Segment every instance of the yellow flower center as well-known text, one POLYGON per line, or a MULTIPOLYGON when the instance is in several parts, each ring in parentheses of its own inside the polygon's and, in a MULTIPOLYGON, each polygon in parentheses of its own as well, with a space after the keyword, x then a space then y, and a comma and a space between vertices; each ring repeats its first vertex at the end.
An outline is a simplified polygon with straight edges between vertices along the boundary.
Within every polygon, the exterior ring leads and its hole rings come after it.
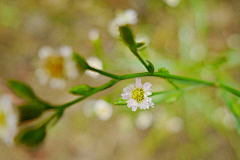
POLYGON ((6 118, 4 113, 0 111, 0 127, 5 127, 6 125, 6 118))
POLYGON ((64 61, 63 57, 56 55, 52 56, 49 56, 46 60, 45 65, 44 63, 44 67, 50 71, 51 76, 56 77, 63 77, 64 67, 64 61))
POLYGON ((135 89, 132 93, 132 98, 136 100, 138 102, 142 102, 140 101, 144 100, 144 92, 142 88, 139 88, 135 89))

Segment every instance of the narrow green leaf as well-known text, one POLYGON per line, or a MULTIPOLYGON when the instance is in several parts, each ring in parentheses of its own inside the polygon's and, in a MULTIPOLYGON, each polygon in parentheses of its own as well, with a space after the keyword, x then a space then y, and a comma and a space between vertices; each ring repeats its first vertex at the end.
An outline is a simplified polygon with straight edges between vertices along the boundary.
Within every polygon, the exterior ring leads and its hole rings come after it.
POLYGON ((36 100, 38 99, 31 88, 26 84, 22 82, 15 80, 9 80, 8 83, 8 85, 13 92, 18 96, 24 99, 29 100, 36 100))
POLYGON ((76 62, 79 69, 80 70, 85 70, 90 68, 90 67, 86 61, 85 58, 84 58, 76 53, 73 53, 73 57, 72 57, 75 62, 76 62))
POLYGON ((150 61, 146 60, 148 64, 148 70, 150 74, 153 74, 154 72, 154 67, 152 63, 150 61))
POLYGON ((136 51, 136 45, 133 34, 129 26, 127 25, 123 26, 121 26, 119 27, 120 35, 129 48, 133 51, 136 51))
POLYGON ((87 85, 81 85, 74 87, 69 90, 70 93, 77 95, 86 95, 94 89, 94 88, 91 87, 87 85))
POLYGON ((41 144, 46 136, 46 126, 44 125, 38 128, 28 128, 23 130, 16 136, 15 141, 17 144, 21 144, 31 148, 36 147, 41 144))
POLYGON ((115 105, 126 105, 127 104, 126 101, 128 100, 123 100, 121 97, 112 103, 115 105))
POLYGON ((17 110, 18 109, 20 118, 20 122, 23 122, 29 120, 35 119, 41 116, 43 112, 47 109, 47 106, 41 103, 35 102, 31 102, 18 106, 17 110))
POLYGON ((233 113, 237 126, 238 134, 240 134, 240 121, 238 115, 239 114, 235 112, 234 105, 232 99, 228 97, 228 95, 223 92, 223 96, 227 105, 232 113, 233 113))

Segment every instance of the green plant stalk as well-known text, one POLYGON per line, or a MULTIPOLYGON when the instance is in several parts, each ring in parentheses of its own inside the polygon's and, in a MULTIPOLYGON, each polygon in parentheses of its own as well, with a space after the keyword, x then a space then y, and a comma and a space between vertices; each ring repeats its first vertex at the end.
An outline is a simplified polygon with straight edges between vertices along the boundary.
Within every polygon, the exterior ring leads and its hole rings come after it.
POLYGON ((109 82, 104 84, 104 85, 97 87, 92 91, 90 92, 86 95, 82 97, 76 99, 70 102, 63 105, 53 107, 50 109, 65 109, 70 106, 90 96, 101 91, 111 87, 112 86, 118 82, 120 80, 110 80, 109 82))
POLYGON ((87 68, 92 71, 94 71, 102 75, 115 79, 120 79, 120 76, 106 72, 92 67, 87 68))
POLYGON ((179 76, 167 74, 163 74, 156 72, 155 72, 152 74, 151 74, 147 72, 138 73, 123 75, 120 76, 113 74, 100 70, 90 67, 89 69, 103 75, 114 79, 105 84, 101 86, 96 88, 88 94, 84 96, 62 105, 53 107, 50 109, 60 109, 58 108, 64 109, 86 98, 96 93, 106 89, 114 85, 118 82, 122 80, 130 79, 140 77, 145 77, 150 76, 157 77, 166 78, 188 82, 204 85, 206 86, 219 87, 231 93, 240 97, 240 93, 239 91, 228 86, 224 84, 212 82, 201 80, 190 78, 179 76))
POLYGON ((144 61, 138 53, 138 52, 132 49, 130 49, 133 53, 139 60, 149 72, 149 68, 145 61, 144 61))

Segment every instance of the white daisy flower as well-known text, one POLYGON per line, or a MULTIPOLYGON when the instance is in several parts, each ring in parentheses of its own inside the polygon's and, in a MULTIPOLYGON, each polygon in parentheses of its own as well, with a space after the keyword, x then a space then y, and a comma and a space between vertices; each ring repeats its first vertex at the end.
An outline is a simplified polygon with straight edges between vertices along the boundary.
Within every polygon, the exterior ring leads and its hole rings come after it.
POLYGON ((100 34, 98 30, 96 29, 91 29, 88 34, 88 37, 90 41, 95 41, 99 39, 100 34))
POLYGON ((9 146, 13 146, 14 142, 14 137, 16 136, 18 129, 17 131, 18 120, 18 116, 13 107, 12 102, 12 97, 8 95, 2 95, 0 98, 0 137, 4 142, 5 144, 9 146))
POLYGON ((114 37, 119 37, 120 33, 119 32, 119 26, 121 26, 129 24, 136 24, 138 20, 136 11, 133 10, 133 9, 129 9, 123 12, 118 13, 114 19, 109 22, 109 27, 108 25, 109 31, 109 33, 114 37))
POLYGON ((97 100, 94 105, 94 111, 96 115, 99 119, 103 121, 107 121, 112 115, 113 111, 112 105, 108 103, 105 100, 101 99, 99 100, 97 100))
POLYGON ((48 46, 44 46, 39 50, 38 55, 40 61, 36 70, 35 71, 36 76, 37 76, 40 83, 40 84, 45 85, 49 84, 51 88, 64 89, 66 85, 66 80, 67 78, 72 79, 76 79, 79 74, 76 64, 72 59, 72 53, 73 51, 71 47, 67 46, 62 46, 58 49, 60 50, 55 50, 52 48, 48 46))
POLYGON ((145 112, 140 112, 135 122, 137 128, 141 130, 145 130, 151 126, 153 122, 154 118, 153 120, 153 116, 152 113, 148 111, 143 111, 145 112))
MULTIPOLYGON (((103 64, 101 60, 96 57, 90 57, 87 59, 87 63, 90 64, 88 65, 94 68, 102 70, 103 68, 103 64)), ((89 76, 93 78, 97 78, 99 74, 100 73, 97 73, 93 71, 88 70, 84 72, 89 76)))
POLYGON ((152 94, 151 89, 152 84, 149 82, 147 82, 143 84, 142 85, 141 80, 140 78, 136 78, 136 84, 134 85, 130 85, 130 86, 123 89, 123 93, 121 94, 122 98, 122 99, 127 100, 127 104, 128 108, 132 108, 132 111, 136 111, 138 107, 141 109, 149 109, 149 107, 155 108, 154 107, 154 103, 152 102, 152 98, 148 97, 148 96, 152 94))

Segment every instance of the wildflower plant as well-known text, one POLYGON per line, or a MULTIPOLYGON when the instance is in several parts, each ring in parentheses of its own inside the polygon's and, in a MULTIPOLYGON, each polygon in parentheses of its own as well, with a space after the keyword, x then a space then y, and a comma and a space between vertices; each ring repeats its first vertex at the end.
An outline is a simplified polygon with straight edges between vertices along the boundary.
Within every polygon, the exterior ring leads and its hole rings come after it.
MULTIPOLYGON (((91 86, 87 84, 79 85, 69 89, 69 93, 79 96, 77 99, 61 105, 55 105, 43 100, 35 94, 31 87, 24 83, 16 80, 9 80, 8 83, 9 88, 18 96, 24 100, 24 103, 17 107, 19 115, 19 124, 25 124, 31 120, 37 119, 45 112, 50 110, 53 111, 51 115, 42 119, 38 123, 19 131, 15 138, 15 142, 18 144, 24 145, 28 147, 35 147, 42 143, 47 134, 47 130, 61 119, 66 109, 75 104, 97 93, 107 89, 117 84, 118 82, 129 79, 136 79, 136 84, 124 88, 120 98, 113 102, 114 105, 123 105, 128 106, 129 110, 135 111, 137 110, 154 108, 154 104, 158 103, 151 100, 153 96, 173 94, 174 95, 167 98, 168 102, 174 102, 188 91, 200 87, 214 87, 223 90, 225 100, 235 118, 238 127, 238 131, 240 131, 240 123, 237 114, 234 109, 234 105, 231 100, 236 98, 225 93, 228 92, 240 98, 240 91, 219 82, 206 81, 197 79, 174 75, 170 74, 168 70, 164 68, 155 68, 153 63, 149 60, 143 59, 138 50, 146 44, 143 42, 136 42, 134 34, 125 20, 121 20, 124 22, 119 27, 119 32, 122 40, 133 54, 145 68, 146 72, 126 74, 127 75, 119 75, 107 72, 102 69, 102 63, 99 59, 93 58, 87 60, 75 52, 70 52, 69 48, 62 49, 61 52, 69 52, 69 54, 64 54, 63 57, 67 56, 69 61, 72 61, 75 67, 82 71, 88 72, 89 71, 96 73, 93 77, 100 75, 105 76, 112 79, 110 81, 100 86, 91 86), (163 78, 174 87, 174 89, 160 92, 152 92, 151 89, 152 85, 149 81, 142 84, 141 77, 150 77, 163 78), (99 65, 95 66, 90 63, 93 61, 98 61, 99 65), (187 87, 181 87, 181 83, 188 85, 187 87)), ((114 107, 110 104, 103 100, 98 100, 93 109, 96 116, 100 119, 107 120, 111 117, 114 107)), ((140 119, 139 117, 136 123, 138 127, 142 129, 148 128, 152 123, 153 116, 147 111, 147 114, 142 114, 140 119), (142 125, 142 119, 149 119, 143 127, 142 125)), ((47 50, 53 50, 49 48, 45 48, 45 51, 41 51, 39 59, 45 59, 48 63, 47 57, 50 58, 48 55, 47 50)), ((62 78, 65 73, 67 75, 68 71, 60 72, 57 70, 53 72, 49 69, 52 77, 56 74, 62 78)), ((0 104, 0 130, 1 128, 1 124, 6 122, 1 117, 1 108, 2 104, 0 104)), ((168 122, 174 126, 176 120, 168 122)), ((131 10, 129 13, 134 15, 131 10)), ((60 55, 58 58, 62 59, 60 55)))

